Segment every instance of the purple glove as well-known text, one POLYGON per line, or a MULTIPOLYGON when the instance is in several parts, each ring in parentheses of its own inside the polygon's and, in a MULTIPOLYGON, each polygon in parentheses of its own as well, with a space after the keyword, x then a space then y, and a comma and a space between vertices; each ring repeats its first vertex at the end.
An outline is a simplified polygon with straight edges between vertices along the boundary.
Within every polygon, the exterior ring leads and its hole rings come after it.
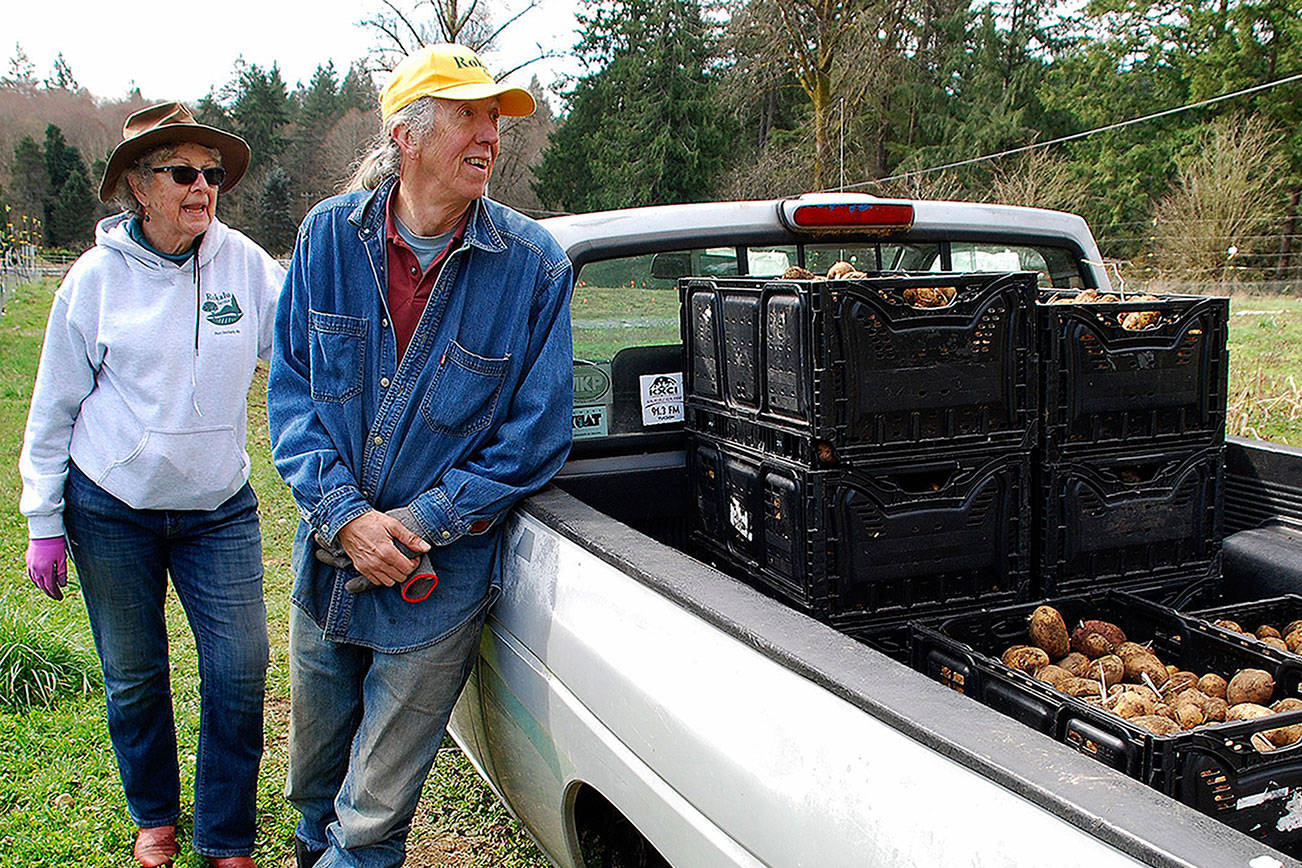
POLYGON ((67 585, 67 549, 64 537, 30 539, 26 554, 26 564, 28 576, 38 588, 55 600, 61 600, 63 596, 62 588, 67 585))

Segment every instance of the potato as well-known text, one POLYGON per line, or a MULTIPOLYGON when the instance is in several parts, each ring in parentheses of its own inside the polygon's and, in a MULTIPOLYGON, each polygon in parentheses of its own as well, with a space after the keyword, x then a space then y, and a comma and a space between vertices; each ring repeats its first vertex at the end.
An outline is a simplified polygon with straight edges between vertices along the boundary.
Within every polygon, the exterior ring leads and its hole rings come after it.
POLYGON ((1302 740, 1302 723, 1264 731, 1260 733, 1276 747, 1285 747, 1296 744, 1302 740))
POLYGON ((1202 676, 1198 682, 1198 689, 1204 694, 1209 697, 1216 697, 1224 699, 1226 693, 1227 681, 1221 676, 1214 673, 1209 673, 1202 676))
POLYGON ((1302 630, 1295 629, 1285 635, 1284 640, 1289 651, 1293 653, 1302 653, 1299 649, 1302 645, 1302 630))
POLYGON ((1228 711, 1228 706, 1224 698, 1218 697, 1209 697, 1204 704, 1203 708, 1205 720, 1209 723, 1225 721, 1228 711))
POLYGON ((1081 626, 1088 630, 1102 635, 1115 647, 1127 641, 1126 633, 1116 624, 1102 620, 1092 619, 1082 621, 1081 626))
POLYGON ((782 276, 783 279, 801 279, 805 280, 812 279, 814 276, 812 272, 798 265, 792 265, 785 270, 782 276))
POLYGON ((1247 631, 1237 622, 1227 619, 1217 619, 1214 623, 1218 626, 1234 632, 1246 634, 1247 631))
POLYGON ((1132 681, 1137 684, 1146 684, 1145 674, 1154 687, 1159 687, 1167 681, 1167 674, 1166 669, 1159 659, 1150 652, 1144 653, 1133 653, 1124 658, 1124 676, 1128 681, 1132 681))
POLYGON ((1282 628, 1281 634, 1286 637, 1291 633, 1302 629, 1302 619, 1301 619, 1291 621, 1282 628))
POLYGON ((1139 694, 1131 692, 1123 692, 1116 695, 1107 707, 1112 712, 1123 718, 1131 718, 1152 713, 1152 703, 1146 703, 1139 694))
POLYGON ((1034 677, 1039 680, 1049 684, 1055 687, 1064 680, 1075 677, 1072 673, 1065 669, 1054 664, 1048 664, 1037 669, 1034 673, 1034 677))
POLYGON ((1082 626, 1077 628, 1072 634, 1070 646, 1073 651, 1083 654, 1092 659, 1111 654, 1115 644, 1111 642, 1105 636, 1082 626))
POLYGON ((1205 718, 1201 707, 1191 703, 1179 703, 1172 708, 1175 721, 1183 730, 1189 730, 1204 723, 1205 718))
POLYGON ((1286 697, 1275 702, 1270 707, 1275 713, 1282 713, 1290 711, 1302 710, 1302 699, 1294 697, 1286 697))
POLYGON ((844 261, 837 261, 827 269, 826 275, 828 279, 839 279, 856 270, 851 263, 844 261))
POLYGON ((1105 655, 1091 662, 1086 677, 1102 681, 1106 684, 1111 685, 1119 682, 1123 679, 1125 672, 1125 667, 1120 657, 1113 655, 1105 655))
POLYGON ((1288 652, 1289 649, 1286 643, 1282 638, 1271 636, 1259 637, 1259 641, 1260 641, 1281 651, 1288 652))
POLYGON ((1152 656, 1155 653, 1147 646, 1128 640, 1121 643, 1114 648, 1114 653, 1118 656, 1122 657, 1123 660, 1134 654, 1144 654, 1152 656))
POLYGON ((1076 676, 1081 676, 1088 670, 1090 659, 1085 655, 1079 652, 1072 652, 1056 662, 1057 665, 1076 676))
POLYGON ((1131 692, 1135 693, 1140 696, 1149 704, 1155 704, 1160 701, 1159 695, 1153 690, 1145 685, 1124 683, 1116 686, 1120 691, 1131 692))
POLYGON ((1171 695, 1170 703, 1173 707, 1184 704, 1190 704, 1195 706, 1201 711, 1204 707, 1208 699, 1204 694, 1195 687, 1189 687, 1176 692, 1171 695))
POLYGON ((1074 677, 1065 680, 1058 685, 1057 689, 1071 696, 1078 697, 1100 696, 1101 689, 1098 681, 1086 678, 1074 677))
POLYGON ((1281 632, 1269 624, 1264 624, 1257 627, 1253 634, 1259 639, 1272 638, 1282 638, 1281 632))
POLYGON ((1049 664, 1049 656, 1042 649, 1024 645, 1017 645, 1011 647, 1004 652, 1001 659, 1006 666, 1028 673, 1033 673, 1038 669, 1049 664))
POLYGON ((1046 605, 1041 605, 1034 610, 1029 619, 1029 632, 1032 644, 1046 651, 1052 659, 1058 659, 1067 655, 1070 650, 1070 639, 1065 622, 1058 610, 1046 605))
POLYGON ((1226 722, 1258 719, 1269 716, 1274 713, 1268 708, 1259 704, 1246 702, 1230 705, 1226 715, 1226 722))
POLYGON ((1181 731, 1179 725, 1169 718, 1155 715, 1142 715, 1130 719, 1131 722, 1158 735, 1170 735, 1181 731))
POLYGON ((1231 679, 1227 686, 1225 698, 1232 711, 1235 706, 1245 703, 1252 703, 1263 705, 1271 700, 1274 690, 1273 676, 1264 670, 1249 668, 1238 671, 1231 679))
POLYGON ((1179 667, 1172 664, 1165 664, 1165 668, 1167 673, 1168 678, 1174 674, 1179 671, 1179 667))
POLYGON ((1186 670, 1178 670, 1170 674, 1165 684, 1160 685, 1162 693, 1166 695, 1174 695, 1188 688, 1197 686, 1199 678, 1196 674, 1186 670))

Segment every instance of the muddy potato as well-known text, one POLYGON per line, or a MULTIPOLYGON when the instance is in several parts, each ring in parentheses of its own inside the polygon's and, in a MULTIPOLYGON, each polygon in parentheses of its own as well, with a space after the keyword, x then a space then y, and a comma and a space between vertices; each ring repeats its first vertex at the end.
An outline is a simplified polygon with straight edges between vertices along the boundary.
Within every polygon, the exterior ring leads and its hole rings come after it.
POLYGON ((1035 671, 1034 676, 1036 679, 1056 687, 1060 683, 1069 678, 1075 677, 1072 673, 1060 666, 1053 664, 1048 664, 1041 667, 1035 671))
POLYGON ((1228 706, 1224 699, 1220 697, 1209 697, 1204 704, 1204 714, 1205 718, 1208 723, 1219 722, 1225 721, 1228 710, 1228 706))
POLYGON ((798 265, 791 265, 782 274, 783 279, 812 279, 814 276, 812 272, 798 265))
POLYGON ((1268 624, 1262 624, 1254 631, 1254 635, 1259 639, 1264 639, 1269 637, 1278 638, 1282 638, 1280 631, 1268 624))
POLYGON ((1057 689, 1071 696, 1085 698, 1092 696, 1099 697, 1101 689, 1097 681, 1087 678, 1074 677, 1065 680, 1057 685, 1057 689))
POLYGON ((1032 613, 1029 619, 1029 632, 1032 644, 1046 651, 1052 659, 1060 659, 1070 652, 1070 639, 1065 622, 1060 613, 1052 607, 1043 605, 1037 607, 1032 613))
POLYGON ((1170 735, 1181 731, 1179 724, 1169 718, 1156 715, 1142 715, 1129 719, 1133 723, 1159 735, 1170 735))
POLYGON ((1286 637, 1291 633, 1302 629, 1302 619, 1299 619, 1288 622, 1281 630, 1281 634, 1286 637))
POLYGON ((1202 676, 1198 681, 1197 687, 1204 694, 1209 697, 1216 697, 1224 699, 1226 692, 1227 682, 1225 678, 1215 673, 1209 673, 1202 676))
POLYGON ((1139 694, 1131 692, 1123 692, 1116 695, 1113 700, 1107 705, 1108 709, 1119 716, 1127 719, 1151 713, 1152 709, 1151 704, 1146 704, 1139 694))
POLYGON ((1157 716, 1161 716, 1173 719, 1173 710, 1166 702, 1158 701, 1154 706, 1153 714, 1157 716))
POLYGON ((1302 741, 1302 723, 1264 731, 1261 734, 1276 747, 1287 747, 1302 741))
POLYGON ((1070 646, 1073 651, 1083 654, 1091 659, 1111 654, 1115 645, 1100 633, 1081 626, 1076 628, 1071 637, 1070 646))
POLYGON ((1081 625, 1088 630, 1104 635, 1114 648, 1128 640, 1122 628, 1115 624, 1107 621, 1095 619, 1081 621, 1081 625))
POLYGON ((1284 639, 1286 646, 1291 653, 1302 653, 1299 649, 1302 645, 1302 630, 1295 629, 1285 635, 1284 639))
POLYGON ((1282 638, 1271 636, 1259 637, 1259 641, 1260 641, 1281 651, 1288 652, 1289 649, 1286 643, 1282 638))
POLYGON ((1071 652, 1061 659, 1055 662, 1059 666, 1076 676, 1081 676, 1088 670, 1090 659, 1085 655, 1079 652, 1071 652))
POLYGON ((1264 670, 1249 668, 1239 671, 1232 677, 1227 686, 1225 698, 1232 711, 1235 706, 1245 703, 1252 703, 1263 705, 1271 700, 1274 690, 1273 676, 1264 670))
POLYGON ((1125 673, 1125 667, 1121 659, 1115 655, 1105 655, 1091 662, 1086 676, 1095 680, 1102 680, 1106 684, 1111 685, 1122 681, 1125 673))
POLYGON ((829 267, 826 273, 827 278, 831 280, 838 279, 855 270, 854 266, 850 263, 846 261, 838 261, 829 267))
POLYGON ((1155 704, 1160 701, 1160 697, 1157 692, 1145 685, 1141 684, 1136 684, 1124 683, 1118 686, 1128 692, 1133 692, 1141 696, 1149 703, 1155 704))
POLYGON ((1133 653, 1124 658, 1124 676, 1126 680, 1139 684, 1146 684, 1145 674, 1154 687, 1159 687, 1167 681, 1167 674, 1166 669, 1159 659, 1150 653, 1133 653))
POLYGON ((1001 659, 1006 666, 1028 673, 1033 673, 1038 669, 1049 664, 1049 657, 1042 649, 1024 645, 1017 645, 1011 647, 1004 652, 1001 659))
POLYGON ((1187 730, 1203 724, 1206 720, 1201 707, 1192 703, 1181 703, 1174 706, 1172 710, 1175 721, 1182 729, 1187 730))
POLYGON ((1246 702, 1230 705, 1226 715, 1226 722, 1258 719, 1270 716, 1274 713, 1268 708, 1259 704, 1246 702))
POLYGON ((1134 654, 1141 654, 1154 655, 1151 649, 1142 644, 1128 640, 1116 646, 1113 653, 1125 659, 1134 654))
POLYGON ((1162 693, 1168 696, 1173 696, 1190 687, 1196 688, 1198 681, 1198 677, 1195 673, 1184 670, 1178 670, 1171 673, 1165 683, 1160 686, 1162 693))
POLYGON ((1171 695, 1170 703, 1173 707, 1184 704, 1191 704, 1202 710, 1209 698, 1195 687, 1188 687, 1176 692, 1171 695))
POLYGON ((1235 621, 1227 619, 1219 619, 1214 622, 1216 625, 1231 631, 1239 633, 1247 633, 1241 625, 1235 621))
POLYGON ((1276 713, 1282 713, 1292 711, 1302 710, 1302 699, 1294 697, 1286 697, 1275 702, 1269 707, 1276 713))

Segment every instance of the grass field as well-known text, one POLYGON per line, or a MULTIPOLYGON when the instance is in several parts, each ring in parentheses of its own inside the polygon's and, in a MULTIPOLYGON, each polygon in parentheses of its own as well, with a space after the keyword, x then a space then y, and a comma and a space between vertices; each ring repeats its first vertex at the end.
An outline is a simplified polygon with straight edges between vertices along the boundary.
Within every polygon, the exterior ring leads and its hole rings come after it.
MULTIPOLYGON (((24 572, 25 521, 16 509, 20 487, 17 462, 44 325, 55 284, 49 281, 17 288, 0 317, 0 458, 6 471, 0 479, 0 695, 5 695, 18 651, 27 648, 45 655, 66 654, 93 677, 88 690, 70 678, 54 707, 0 711, 0 866, 119 866, 129 864, 134 827, 127 815, 103 718, 103 694, 94 684, 95 661, 86 615, 73 577, 62 602, 53 602, 32 587, 24 572)), ((283 798, 289 694, 287 660, 289 553, 296 517, 292 501, 270 462, 265 403, 265 370, 261 367, 250 393, 249 449, 253 463, 253 484, 260 497, 271 652, 266 713, 267 747, 259 783, 259 835, 255 857, 263 867, 293 865, 291 834, 296 817, 283 798)), ((427 786, 410 842, 409 866, 532 868, 549 864, 474 773, 458 749, 448 740, 427 786)), ((183 835, 191 819, 193 758, 198 731, 197 670, 193 639, 173 595, 168 604, 173 684, 183 776, 183 835)), ((202 862, 187 848, 176 865, 192 868, 202 862)))
MULTIPOLYGON (((31 646, 48 657, 60 654, 89 676, 87 684, 72 676, 52 688, 61 694, 52 708, 0 709, 0 864, 19 866, 106 866, 127 864, 134 830, 126 814, 103 721, 102 694, 94 682, 94 660, 85 613, 72 580, 65 601, 56 604, 34 590, 24 575, 25 522, 17 511, 19 484, 16 466, 44 322, 55 284, 48 281, 17 288, 0 320, 0 455, 7 471, 0 480, 0 696, 5 694, 15 648, 31 646)), ((270 463, 264 395, 266 373, 262 370, 250 393, 249 449, 253 459, 253 483, 260 496, 272 658, 268 679, 267 746, 260 783, 260 834, 256 856, 263 866, 292 865, 289 843, 295 818, 280 793, 284 782, 288 693, 286 636, 290 542, 296 519, 293 504, 270 463)), ((1253 297, 1233 300, 1231 322, 1230 431, 1302 446, 1302 398, 1296 378, 1302 369, 1302 302, 1295 299, 1253 297)), ((547 862, 476 777, 458 750, 448 742, 428 785, 412 835, 409 865, 423 866, 544 866, 547 862)), ((619 299, 617 291, 583 287, 576 291, 576 313, 589 325, 576 335, 576 354, 608 359, 619 346, 677 341, 676 297, 654 290, 619 299)), ((169 602, 174 688, 186 790, 190 786, 198 719, 194 643, 175 599, 169 602)), ((199 866, 198 858, 187 851, 177 865, 199 866)))

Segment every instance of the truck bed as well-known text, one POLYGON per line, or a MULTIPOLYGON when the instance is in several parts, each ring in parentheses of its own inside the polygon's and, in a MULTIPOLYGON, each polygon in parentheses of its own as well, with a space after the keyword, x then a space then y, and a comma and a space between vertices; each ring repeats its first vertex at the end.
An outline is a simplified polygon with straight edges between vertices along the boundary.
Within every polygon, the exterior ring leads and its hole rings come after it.
MULTIPOLYGON (((777 600, 699 560, 687 549, 688 500, 683 451, 673 449, 633 456, 573 460, 551 488, 527 501, 527 514, 615 567, 619 571, 785 668, 845 700, 905 736, 1141 862, 1152 865, 1245 865, 1265 852, 1287 864, 1301 864, 1141 784, 933 682, 899 662, 789 608, 777 600)), ((1302 451, 1255 441, 1233 440, 1227 448, 1227 528, 1241 530, 1261 525, 1267 512, 1286 534, 1289 523, 1302 523, 1302 451)), ((1287 578, 1263 583, 1261 575, 1243 571, 1226 575, 1231 599, 1251 599, 1279 592, 1287 578)), ((1229 559, 1231 570, 1245 559, 1229 559)))

